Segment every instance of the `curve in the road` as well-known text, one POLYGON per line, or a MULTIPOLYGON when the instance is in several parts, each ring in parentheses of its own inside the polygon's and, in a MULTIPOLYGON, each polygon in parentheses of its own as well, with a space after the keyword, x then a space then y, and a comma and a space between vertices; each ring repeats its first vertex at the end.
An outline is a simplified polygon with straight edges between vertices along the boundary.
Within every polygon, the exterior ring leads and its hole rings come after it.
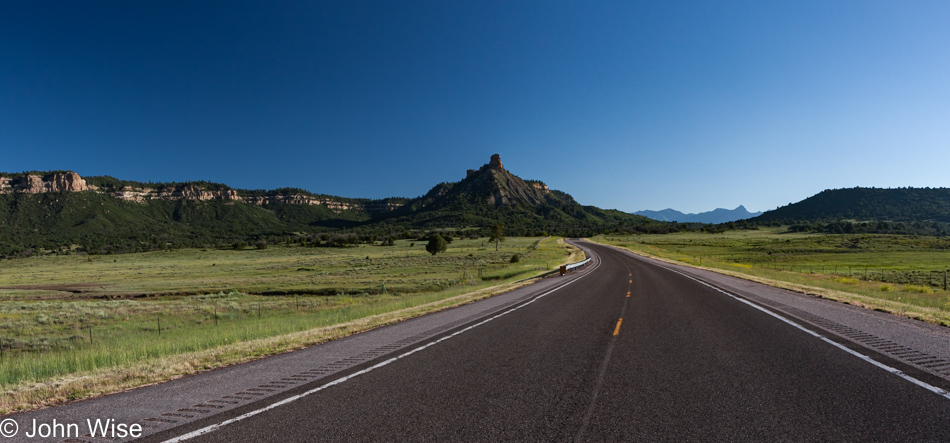
POLYGON ((599 263, 586 276, 506 310, 292 397, 253 411, 240 411, 182 436, 165 434, 160 437, 198 442, 350 440, 757 440, 940 441, 950 434, 950 402, 940 393, 858 358, 789 319, 701 281, 628 256, 612 248, 587 244, 599 263))

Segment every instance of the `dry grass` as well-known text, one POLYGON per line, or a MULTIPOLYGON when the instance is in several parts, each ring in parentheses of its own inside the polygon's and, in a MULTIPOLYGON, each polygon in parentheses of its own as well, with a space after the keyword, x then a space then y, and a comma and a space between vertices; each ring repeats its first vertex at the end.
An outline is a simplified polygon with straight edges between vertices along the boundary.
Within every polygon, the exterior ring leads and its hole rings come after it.
MULTIPOLYGON (((198 351, 169 355, 92 371, 74 373, 40 381, 25 381, 5 388, 0 396, 0 415, 16 411, 22 411, 58 405, 77 400, 109 394, 179 378, 183 376, 304 348, 412 318, 462 305, 503 293, 536 282, 538 276, 525 280, 506 283, 402 309, 361 318, 347 322, 293 333, 234 343, 198 351)), ((570 248, 569 261, 573 261, 583 254, 580 250, 569 246, 558 240, 558 248, 570 248)))
MULTIPOLYGON (((803 284, 778 280, 724 269, 701 266, 683 261, 665 258, 629 248, 613 245, 609 245, 626 250, 635 254, 667 263, 696 268, 731 276, 809 295, 889 313, 944 326, 950 326, 950 313, 945 309, 915 305, 895 300, 884 299, 855 293, 803 284)), ((841 281, 846 284, 854 284, 850 281, 841 281)))

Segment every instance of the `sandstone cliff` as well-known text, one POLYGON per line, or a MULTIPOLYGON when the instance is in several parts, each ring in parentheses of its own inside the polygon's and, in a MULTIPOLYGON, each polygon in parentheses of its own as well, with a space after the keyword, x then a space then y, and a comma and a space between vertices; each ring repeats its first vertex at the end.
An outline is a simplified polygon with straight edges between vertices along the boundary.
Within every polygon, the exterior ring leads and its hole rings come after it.
POLYGON ((101 188, 87 184, 85 180, 74 172, 73 171, 50 173, 44 176, 29 174, 10 177, 0 176, 0 194, 24 193, 31 194, 54 192, 73 192, 92 191, 104 193, 125 201, 144 203, 150 199, 170 200, 223 201, 242 202, 255 205, 276 204, 301 205, 320 205, 336 212, 347 210, 362 210, 372 213, 381 213, 392 212, 403 205, 389 201, 376 201, 357 199, 318 197, 297 193, 282 195, 242 195, 239 190, 218 186, 213 191, 193 183, 174 186, 165 185, 147 186, 110 186, 101 188))
POLYGON ((91 190, 95 188, 87 185, 86 181, 74 172, 58 172, 43 176, 31 174, 18 177, 0 177, 0 192, 5 194, 19 192, 33 194, 51 192, 75 192, 91 190))

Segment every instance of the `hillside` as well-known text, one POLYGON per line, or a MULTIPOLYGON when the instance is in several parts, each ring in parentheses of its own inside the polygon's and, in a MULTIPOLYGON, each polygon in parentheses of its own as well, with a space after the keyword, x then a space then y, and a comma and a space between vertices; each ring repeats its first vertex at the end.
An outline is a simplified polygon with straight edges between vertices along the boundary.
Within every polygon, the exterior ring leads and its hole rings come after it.
POLYGON ((910 222, 929 221, 950 222, 950 188, 900 188, 890 189, 857 187, 855 188, 827 190, 799 202, 768 211, 753 220, 758 221, 826 221, 837 220, 910 222))
POLYGON ((837 233, 878 233, 891 234, 950 235, 950 188, 898 188, 890 189, 857 187, 844 189, 826 190, 802 201, 781 207, 749 220, 750 224, 789 224, 792 230, 837 233))
POLYGON ((468 170, 465 179, 455 183, 439 183, 423 196, 409 201, 407 205, 378 220, 393 224, 432 228, 443 226, 490 226, 499 222, 504 223, 513 235, 532 235, 544 232, 578 236, 588 235, 617 225, 630 226, 650 223, 646 218, 614 210, 605 210, 591 206, 580 205, 567 193, 550 189, 542 181, 524 180, 505 169, 499 156, 495 153, 488 164, 476 170, 468 170))
POLYGON ((411 199, 397 197, 379 200, 338 197, 289 188, 273 190, 239 190, 223 184, 200 181, 180 183, 150 183, 122 180, 107 176, 84 177, 70 171, 0 173, 0 257, 27 256, 41 251, 102 253, 129 252, 184 247, 222 247, 237 242, 306 241, 311 244, 343 244, 329 237, 341 230, 348 232, 346 242, 365 241, 380 237, 414 235, 411 231, 465 227, 485 236, 493 224, 505 223, 507 235, 532 235, 544 232, 567 235, 586 235, 619 226, 634 226, 652 223, 643 217, 578 204, 568 193, 548 189, 542 182, 523 180, 503 168, 498 154, 478 170, 469 170, 465 179, 455 183, 439 183, 423 196, 411 199))
POLYGON ((717 224, 752 218, 762 214, 762 212, 749 212, 744 206, 740 205, 735 209, 731 210, 722 208, 718 208, 714 210, 700 213, 685 213, 672 209, 667 209, 659 211, 646 210, 634 212, 634 214, 644 216, 654 220, 663 221, 687 223, 700 223, 717 224))

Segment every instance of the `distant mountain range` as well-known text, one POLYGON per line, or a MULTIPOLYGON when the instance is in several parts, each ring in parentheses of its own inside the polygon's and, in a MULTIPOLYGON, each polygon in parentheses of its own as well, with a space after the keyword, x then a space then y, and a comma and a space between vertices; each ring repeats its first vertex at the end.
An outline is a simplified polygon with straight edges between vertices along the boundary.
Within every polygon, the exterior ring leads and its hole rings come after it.
POLYGON ((547 234, 585 236, 620 227, 633 227, 657 223, 643 217, 579 204, 567 193, 550 189, 543 182, 521 179, 505 169, 496 153, 486 165, 469 171, 460 182, 438 184, 418 198, 357 199, 312 193, 301 189, 241 190, 222 184, 201 181, 181 183, 149 183, 121 180, 109 176, 83 177, 71 171, 0 173, 0 256, 26 256, 38 251, 106 253, 140 251, 181 247, 222 246, 241 241, 281 241, 328 242, 326 237, 338 233, 350 239, 405 238, 433 229, 466 229, 465 235, 485 235, 496 222, 506 225, 505 233, 510 236, 547 234))
POLYGON ((661 221, 688 223, 702 223, 717 224, 756 217, 762 214, 762 212, 750 212, 743 206, 741 205, 732 210, 720 208, 707 212, 686 214, 673 209, 667 209, 659 211, 646 210, 634 212, 633 214, 643 216, 654 220, 661 221))

